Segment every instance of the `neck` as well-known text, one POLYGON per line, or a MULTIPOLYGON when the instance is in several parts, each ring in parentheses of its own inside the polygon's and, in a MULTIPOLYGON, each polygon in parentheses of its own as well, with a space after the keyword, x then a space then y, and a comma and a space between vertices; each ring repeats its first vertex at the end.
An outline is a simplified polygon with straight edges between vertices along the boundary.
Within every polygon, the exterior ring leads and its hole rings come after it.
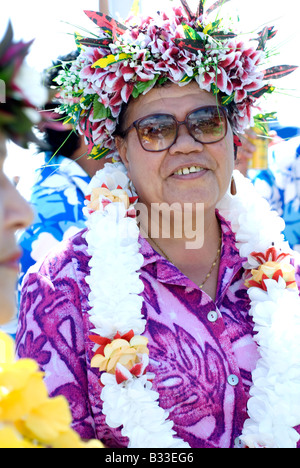
MULTIPOLYGON (((214 209, 209 211, 204 211, 197 216, 192 217, 195 229, 190 229, 182 225, 181 234, 179 237, 179 230, 175 231, 174 226, 176 216, 171 217, 171 226, 168 233, 166 227, 158 226, 150 220, 145 228, 145 223, 140 223, 141 233, 155 250, 176 266, 188 277, 198 285, 202 284, 216 259, 217 253, 220 246, 220 237, 221 233, 219 223, 214 209), (194 231, 194 238, 191 238, 192 231, 194 231), (170 233, 172 235, 165 235, 170 233)), ((215 291, 217 282, 218 262, 216 263, 214 273, 208 283, 212 284, 213 278, 215 282, 212 289, 215 291)))
POLYGON ((198 239, 192 241, 185 236, 178 238, 173 237, 167 238, 153 238, 148 236, 148 241, 154 249, 172 263, 186 276, 205 292, 214 300, 216 299, 217 286, 221 247, 221 232, 218 220, 214 211, 213 213, 205 213, 203 217, 203 224, 199 227, 202 231, 198 239))
POLYGON ((155 205, 151 210, 143 209, 144 205, 139 206, 139 223, 142 235, 148 239, 156 241, 158 245, 170 251, 174 249, 178 252, 182 252, 186 255, 190 254, 191 258, 196 251, 204 251, 213 244, 218 244, 220 231, 219 224, 214 208, 210 210, 204 210, 202 204, 194 210, 185 207, 183 211, 179 202, 177 206, 172 205, 171 210, 168 204, 161 204, 158 209, 155 205))

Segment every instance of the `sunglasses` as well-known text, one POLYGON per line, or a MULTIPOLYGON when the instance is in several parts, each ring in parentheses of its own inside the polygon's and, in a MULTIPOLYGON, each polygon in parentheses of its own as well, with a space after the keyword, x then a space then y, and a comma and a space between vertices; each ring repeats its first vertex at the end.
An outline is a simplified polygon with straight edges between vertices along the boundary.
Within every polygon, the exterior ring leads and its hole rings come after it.
POLYGON ((184 121, 178 121, 172 114, 152 114, 137 120, 122 133, 123 138, 134 128, 136 129, 141 146, 145 151, 154 152, 160 152, 168 149, 177 141, 179 126, 185 125, 190 135, 198 142, 205 144, 211 144, 219 142, 226 136, 228 127, 227 114, 227 108, 220 106, 207 106, 198 108, 187 114, 184 121))

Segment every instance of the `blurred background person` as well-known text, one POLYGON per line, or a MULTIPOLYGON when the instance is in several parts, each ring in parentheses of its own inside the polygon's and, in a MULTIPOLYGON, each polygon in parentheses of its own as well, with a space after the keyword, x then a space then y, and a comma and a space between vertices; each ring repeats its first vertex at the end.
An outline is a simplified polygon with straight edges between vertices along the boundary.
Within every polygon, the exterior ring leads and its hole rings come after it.
POLYGON ((47 90, 41 86, 39 74, 30 68, 23 62, 32 42, 26 43, 22 41, 14 43, 12 27, 9 23, 4 37, 0 45, 0 80, 3 93, 1 98, 0 109, 0 144, 1 162, 0 173, 1 181, 0 188, 1 192, 0 239, 0 324, 7 322, 11 317, 15 308, 14 301, 19 259, 21 255, 21 251, 16 242, 15 233, 25 228, 32 222, 33 216, 31 208, 15 189, 13 183, 9 180, 4 172, 4 165, 6 154, 6 140, 12 141, 23 148, 28 148, 28 142, 39 142, 31 129, 33 125, 39 122, 40 116, 36 109, 39 105, 44 105, 47 99, 47 90))
POLYGON ((284 220, 286 225, 284 233, 286 239, 295 251, 300 252, 300 129, 296 124, 291 125, 276 120, 270 125, 269 138, 264 137, 255 133, 253 129, 248 129, 244 135, 240 136, 242 146, 238 148, 238 154, 236 162, 236 168, 251 179, 256 189, 269 203, 272 209, 276 211, 284 220))
MULTIPOLYGON (((28 94, 30 90, 22 87, 27 70, 21 67, 24 58, 30 45, 22 43, 13 44, 12 39, 13 33, 10 23, 4 38, 0 44, 0 80, 4 92, 0 104, 0 306, 0 326, 12 318, 15 311, 15 293, 18 271, 18 263, 21 255, 21 251, 17 244, 15 235, 18 230, 26 228, 32 221, 33 215, 31 208, 20 195, 4 172, 4 164, 7 152, 6 147, 6 140, 10 139, 22 147, 27 147, 27 141, 37 141, 31 130, 33 117, 34 121, 39 117, 35 110, 35 105, 37 101, 28 94)), ((46 92, 42 89, 38 90, 41 105, 46 98, 46 92)))
MULTIPOLYGON (((71 63, 79 54, 75 51, 60 58, 45 72, 43 81, 49 90, 49 95, 54 97, 51 101, 47 102, 41 114, 43 118, 38 127, 43 138, 37 145, 37 153, 32 157, 31 164, 20 178, 17 188, 23 198, 28 201, 34 212, 34 221, 19 233, 18 243, 23 252, 20 262, 19 291, 21 290, 22 280, 25 274, 30 267, 45 256, 51 249, 61 241, 73 235, 85 227, 85 219, 82 209, 84 205, 85 190, 96 171, 102 168, 107 159, 97 161, 87 157, 88 151, 84 141, 84 137, 74 132, 71 125, 64 125, 65 116, 56 112, 57 103, 54 94, 51 88, 62 67, 62 62, 71 63)), ((17 315, 13 321, 6 326, 5 330, 14 337, 17 324, 17 315)))
MULTIPOLYGON (((32 158, 34 167, 20 178, 18 189, 23 196, 31 205, 35 214, 34 222, 23 232, 19 239, 19 243, 23 251, 21 265, 20 284, 28 268, 48 253, 50 249, 62 240, 74 234, 85 227, 85 218, 82 211, 84 204, 85 191, 93 175, 104 166, 105 160, 96 161, 87 157, 88 151, 84 141, 84 137, 74 132, 71 125, 64 125, 65 116, 54 112, 58 104, 53 96, 53 101, 46 103, 43 121, 39 124, 39 129, 42 133, 44 145, 38 147, 38 155, 32 158), (47 151, 43 151, 46 144, 47 151)), ((78 53, 74 52, 60 58, 46 71, 44 81, 49 90, 62 67, 62 62, 70 63, 77 57, 78 53)))
POLYGON ((300 136, 282 140, 269 148, 269 168, 257 172, 253 179, 254 186, 269 202, 272 207, 285 221, 285 227, 284 234, 292 249, 300 253, 300 136))

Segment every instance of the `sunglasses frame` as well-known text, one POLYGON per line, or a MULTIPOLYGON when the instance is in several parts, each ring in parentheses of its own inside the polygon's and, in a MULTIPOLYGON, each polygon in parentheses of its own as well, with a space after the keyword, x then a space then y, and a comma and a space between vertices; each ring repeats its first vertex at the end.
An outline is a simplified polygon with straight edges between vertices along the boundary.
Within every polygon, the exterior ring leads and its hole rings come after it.
POLYGON ((159 152, 164 151, 170 148, 176 141, 178 137, 178 133, 180 125, 185 125, 189 133, 192 137, 196 141, 202 144, 213 144, 218 142, 222 140, 226 137, 228 130, 228 112, 226 107, 222 106, 215 106, 212 105, 208 106, 204 106, 194 109, 187 114, 184 121, 178 121, 174 115, 170 114, 159 113, 151 114, 147 115, 133 122, 122 134, 123 139, 134 127, 136 129, 140 144, 145 151, 150 152, 159 152), (176 124, 176 131, 174 139, 172 143, 167 147, 163 149, 155 150, 146 149, 143 145, 141 136, 139 133, 139 123, 145 119, 150 117, 161 116, 165 115, 172 118, 176 124), (215 141, 211 142, 204 142, 194 137, 190 130, 188 123, 188 119, 190 115, 199 110, 204 109, 212 109, 218 109, 218 113, 223 115, 225 122, 225 128, 224 135, 220 138, 215 141))

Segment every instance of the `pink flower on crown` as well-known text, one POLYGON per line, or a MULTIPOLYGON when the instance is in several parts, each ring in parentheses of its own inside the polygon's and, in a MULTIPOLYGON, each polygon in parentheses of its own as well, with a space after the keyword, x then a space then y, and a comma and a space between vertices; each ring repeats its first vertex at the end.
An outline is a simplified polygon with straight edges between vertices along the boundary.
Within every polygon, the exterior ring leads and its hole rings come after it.
POLYGON ((245 100, 248 96, 248 92, 256 90, 263 86, 263 73, 259 71, 257 67, 260 62, 262 56, 262 52, 256 50, 257 46, 250 46, 241 42, 230 41, 228 44, 230 51, 228 55, 219 64, 226 69, 228 80, 232 83, 233 89, 235 92, 235 102, 239 103, 245 100))
POLYGON ((113 150, 115 148, 115 144, 112 134, 116 127, 116 122, 113 120, 108 118, 103 120, 97 121, 93 121, 93 117, 89 117, 90 124, 86 125, 86 116, 81 122, 79 129, 79 133, 85 135, 86 139, 86 142, 89 146, 89 151, 91 151, 94 146, 98 145, 102 145, 103 141, 107 142, 106 143, 106 147, 113 150))
MULTIPOLYGON (((191 19, 187 18, 182 7, 173 8, 173 13, 169 18, 166 13, 162 13, 156 18, 146 17, 135 18, 126 22, 127 30, 117 35, 117 41, 110 44, 110 48, 87 47, 81 55, 80 67, 78 73, 83 97, 82 101, 81 127, 86 129, 85 133, 88 140, 95 139, 94 143, 104 147, 114 149, 113 139, 108 131, 115 128, 123 104, 128 102, 133 92, 137 95, 148 92, 156 83, 155 78, 159 76, 181 85, 187 84, 194 78, 201 88, 210 92, 221 92, 230 97, 229 101, 235 103, 233 121, 235 130, 242 132, 248 125, 253 123, 252 112, 256 100, 251 93, 264 87, 264 72, 258 70, 265 52, 258 50, 259 41, 243 42, 236 37, 227 40, 216 35, 218 28, 215 24, 207 24, 205 29, 205 18, 191 19), (193 43, 187 41, 190 26, 204 41, 199 50, 197 48, 188 50, 188 46, 193 47, 193 43), (93 65, 108 55, 112 56, 108 61, 102 60, 104 69, 93 65), (89 99, 88 95, 95 95, 94 100, 89 99), (95 105, 97 95, 100 106, 95 105), (175 41, 180 38, 184 41, 175 41)), ((101 38, 110 38, 105 33, 101 38)))
POLYGON ((85 66, 82 68, 79 75, 81 79, 94 82, 94 81, 98 79, 98 77, 101 77, 103 73, 103 70, 98 68, 92 68, 92 66, 95 62, 103 57, 109 53, 105 50, 91 47, 86 49, 84 54, 86 62, 85 66))
POLYGON ((202 75, 200 74, 196 79, 202 89, 206 90, 209 92, 211 91, 211 87, 214 83, 220 91, 226 93, 227 95, 231 95, 233 91, 233 86, 224 68, 220 66, 214 65, 210 65, 212 66, 207 66, 205 70, 202 75))
POLYGON ((236 119, 235 120, 237 131, 242 133, 246 127, 250 124, 251 126, 253 123, 253 119, 251 107, 252 108, 256 99, 251 96, 249 96, 242 102, 237 104, 238 115, 236 119))
POLYGON ((191 57, 189 57, 193 54, 183 54, 179 48, 172 44, 171 47, 166 48, 166 49, 161 55, 161 59, 155 66, 155 70, 167 73, 171 81, 177 82, 181 81, 185 74, 189 76, 193 76, 193 69, 190 65, 191 57))

